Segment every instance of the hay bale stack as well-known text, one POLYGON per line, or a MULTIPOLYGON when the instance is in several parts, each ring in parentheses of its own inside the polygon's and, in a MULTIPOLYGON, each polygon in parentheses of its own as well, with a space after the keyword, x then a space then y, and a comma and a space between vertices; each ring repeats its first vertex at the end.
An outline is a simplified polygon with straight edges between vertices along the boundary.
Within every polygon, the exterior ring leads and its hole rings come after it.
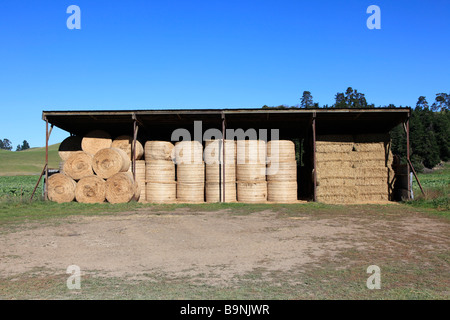
POLYGON ((69 177, 61 173, 57 173, 52 175, 48 178, 48 196, 49 200, 54 201, 60 203, 70 202, 74 200, 75 196, 76 182, 69 177))
POLYGON ((75 192, 75 197, 77 202, 84 203, 103 203, 106 198, 106 184, 105 180, 98 176, 94 175, 88 176, 83 178, 78 181, 77 186, 75 192))
POLYGON ((255 182, 248 181, 246 182, 241 182, 237 181, 237 193, 238 201, 248 203, 255 203, 266 202, 267 198, 267 181, 255 182))
POLYGON ((273 140, 267 143, 267 174, 268 188, 267 186, 268 201, 280 203, 295 202, 297 199, 297 165, 295 155, 295 144, 289 140, 273 140))
POLYGON ((136 160, 135 163, 136 166, 135 171, 135 179, 139 186, 140 192, 139 202, 144 202, 146 199, 146 187, 145 183, 146 179, 146 164, 144 160, 136 160))
MULTIPOLYGON (((205 181, 205 194, 206 202, 212 203, 221 201, 223 197, 223 182, 211 182, 205 181)), ((225 197, 222 202, 236 202, 236 181, 232 182, 225 182, 225 197)))
POLYGON ((60 161, 59 164, 59 173, 64 173, 64 165, 65 161, 60 161))
POLYGON ((209 140, 205 141, 204 160, 207 165, 216 165, 225 163, 226 164, 235 164, 236 160, 236 142, 233 140, 225 140, 225 143, 221 138, 216 140, 209 140), (223 153, 225 150, 225 161, 223 161, 223 153))
POLYGON ((233 140, 207 140, 205 143, 204 157, 206 165, 205 168, 205 194, 206 202, 236 202, 236 142, 233 140), (224 182, 225 184, 225 198, 223 199, 223 194, 224 182), (225 151, 225 157, 223 157, 223 151, 225 151), (223 173, 224 169, 225 169, 225 176, 223 173))
POLYGON ((82 151, 81 142, 82 144, 82 137, 78 136, 69 136, 61 142, 61 143, 58 150, 59 157, 60 157, 62 161, 66 161, 70 156, 73 153, 77 151, 82 151))
MULTIPOLYGON (((130 160, 132 160, 133 142, 133 137, 126 135, 121 135, 113 140, 111 146, 113 148, 117 148, 122 150, 126 153, 130 160)), ((139 160, 143 158, 144 154, 144 149, 141 143, 137 140, 136 141, 135 160, 139 160)))
POLYGON ((182 141, 176 143, 174 149, 174 154, 176 165, 177 195, 177 201, 184 202, 204 202, 205 165, 203 161, 203 149, 201 143, 197 141, 182 141))
POLYGON ((101 149, 110 148, 112 144, 112 140, 110 134, 105 131, 101 130, 93 130, 85 135, 82 139, 81 146, 83 151, 93 156, 101 149))
POLYGON ((236 160, 237 200, 240 202, 247 202, 251 203, 258 202, 263 202, 267 200, 266 164, 267 149, 265 141, 261 140, 237 140, 236 147, 236 160))
POLYGON ((175 180, 176 174, 175 165, 173 161, 174 151, 174 146, 172 143, 165 141, 147 141, 145 144, 145 174, 146 188, 145 196, 147 201, 153 203, 168 203, 176 201, 176 184, 175 180))
POLYGON ((114 148, 108 148, 99 150, 94 156, 93 159, 93 169, 95 173, 103 179, 107 179, 120 172, 126 172, 129 170, 131 162, 129 157, 122 149, 114 148))
POLYGON ((237 165, 244 164, 266 164, 266 159, 267 153, 266 142, 263 140, 237 140, 236 145, 236 157, 237 165))
POLYGON ((145 159, 148 163, 148 161, 161 160, 172 161, 173 159, 174 154, 173 148, 174 150, 174 146, 171 142, 163 141, 147 141, 145 144, 145 159))
POLYGON ((94 174, 92 166, 93 162, 93 157, 89 154, 83 151, 78 151, 71 154, 64 164, 63 169, 64 174, 75 180, 78 180, 86 176, 89 176, 94 174))
POLYGON ((146 200, 151 203, 167 203, 176 202, 176 192, 177 186, 175 181, 171 182, 152 182, 146 181, 146 200))
POLYGON ((392 156, 389 150, 389 135, 367 134, 351 136, 347 135, 339 136, 318 136, 316 144, 317 192, 317 200, 321 202, 330 203, 360 203, 378 201, 387 201, 389 197, 388 181, 393 175, 390 165, 392 156))
POLYGON ((175 165, 172 161, 160 160, 155 160, 147 161, 146 159, 146 169, 145 180, 148 182, 175 182, 175 165))
POLYGON ((140 189, 138 183, 135 182, 131 173, 127 172, 119 172, 114 175, 106 180, 106 197, 107 201, 114 204, 119 203, 127 203, 133 200, 138 200, 140 195, 140 189))
POLYGON ((203 148, 201 142, 195 141, 182 141, 175 143, 174 150, 174 158, 176 164, 199 164, 203 163, 203 148))
POLYGON ((204 202, 204 182, 200 183, 183 183, 177 182, 176 194, 177 196, 176 197, 178 202, 187 203, 199 203, 204 202))
POLYGON ((267 200, 271 202, 280 203, 291 203, 297 201, 297 181, 271 181, 267 183, 267 200))

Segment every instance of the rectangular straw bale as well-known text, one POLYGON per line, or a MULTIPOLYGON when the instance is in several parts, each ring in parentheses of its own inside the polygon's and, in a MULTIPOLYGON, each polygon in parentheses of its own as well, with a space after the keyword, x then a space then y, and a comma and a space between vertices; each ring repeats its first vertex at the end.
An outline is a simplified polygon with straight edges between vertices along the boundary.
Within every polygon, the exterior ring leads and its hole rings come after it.
POLYGON ((325 153, 344 152, 351 152, 353 148, 353 142, 334 142, 320 141, 316 141, 316 153, 319 154, 325 153))
POLYGON ((381 162, 385 163, 386 159, 386 157, 384 151, 380 152, 370 151, 359 151, 355 152, 352 152, 350 155, 351 160, 356 161, 360 161, 377 160, 381 162))
POLYGON ((355 178, 351 177, 337 177, 339 178, 331 177, 325 177, 327 178, 322 178, 319 180, 318 178, 317 185, 320 186, 340 187, 355 186, 356 182, 355 178))
POLYGON ((316 161, 319 162, 338 161, 352 161, 352 158, 353 154, 349 152, 341 152, 335 151, 337 152, 321 153, 316 154, 316 161))
POLYGON ((320 185, 316 187, 317 196, 334 195, 338 195, 350 197, 354 197, 358 194, 357 187, 353 186, 322 186, 320 185))
POLYGON ((370 143, 356 143, 355 142, 354 147, 357 152, 377 152, 384 153, 385 151, 385 143, 383 142, 374 142, 370 143))

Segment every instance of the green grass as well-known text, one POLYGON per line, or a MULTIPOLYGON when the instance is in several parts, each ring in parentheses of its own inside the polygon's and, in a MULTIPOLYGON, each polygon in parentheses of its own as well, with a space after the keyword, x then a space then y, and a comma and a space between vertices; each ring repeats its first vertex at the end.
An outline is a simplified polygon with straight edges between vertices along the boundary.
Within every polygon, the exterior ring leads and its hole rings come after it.
MULTIPOLYGON (((0 149, 0 176, 32 175, 39 175, 41 172, 45 164, 45 148, 32 148, 27 150, 18 152, 8 151, 0 149)), ((60 160, 58 153, 59 144, 49 146, 49 168, 58 168, 60 160)))
POLYGON ((412 206, 435 209, 443 214, 448 215, 450 214, 450 163, 445 163, 442 169, 435 170, 431 173, 419 173, 418 176, 420 182, 424 190, 425 195, 422 194, 419 186, 415 179, 413 181, 413 186, 414 200, 406 202, 412 206))

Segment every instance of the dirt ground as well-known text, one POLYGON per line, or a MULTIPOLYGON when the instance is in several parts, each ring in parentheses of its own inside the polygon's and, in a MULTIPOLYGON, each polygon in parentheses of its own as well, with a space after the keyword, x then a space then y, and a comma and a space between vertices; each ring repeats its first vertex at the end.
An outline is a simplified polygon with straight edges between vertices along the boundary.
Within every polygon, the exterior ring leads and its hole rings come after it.
POLYGON ((57 223, 31 224, 11 232, 0 234, 0 277, 13 277, 30 271, 43 270, 64 274, 69 265, 79 265, 83 274, 94 274, 98 276, 131 277, 137 279, 146 274, 155 273, 170 277, 198 277, 210 284, 221 284, 236 276, 243 275, 258 268, 271 272, 288 272, 292 270, 300 271, 304 268, 320 267, 324 260, 334 262, 343 269, 352 262, 351 257, 342 255, 343 252, 367 252, 367 260, 361 262, 367 266, 379 263, 382 257, 391 256, 395 259, 420 259, 425 254, 431 252, 448 253, 450 238, 449 224, 446 220, 431 218, 421 215, 378 215, 360 210, 358 214, 314 215, 306 214, 283 214, 269 210, 241 215, 226 210, 211 212, 194 212, 181 208, 171 212, 153 212, 149 210, 111 215, 83 216, 71 217, 57 223))

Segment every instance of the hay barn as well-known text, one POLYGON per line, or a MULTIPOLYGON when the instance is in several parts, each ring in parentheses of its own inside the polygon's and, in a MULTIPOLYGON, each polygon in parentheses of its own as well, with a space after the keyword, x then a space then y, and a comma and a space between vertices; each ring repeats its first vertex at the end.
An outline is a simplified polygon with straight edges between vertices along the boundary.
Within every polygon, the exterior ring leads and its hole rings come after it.
MULTIPOLYGON (((196 202, 208 201, 229 202, 276 202, 315 201, 335 204, 385 202, 410 197, 409 167, 400 167, 391 152, 389 131, 398 125, 403 124, 409 141, 409 108, 376 109, 220 109, 173 110, 73 111, 43 111, 43 119, 46 124, 46 147, 53 126, 67 131, 69 136, 60 148, 62 174, 66 170, 68 175, 73 172, 74 181, 85 175, 82 171, 91 171, 107 182, 110 176, 126 171, 137 181, 135 190, 127 180, 128 199, 140 198, 143 202, 177 201, 177 194, 188 200, 191 193, 196 202), (263 145, 265 161, 248 161, 248 154, 240 153, 239 141, 228 141, 229 130, 253 130, 257 131, 265 129, 268 136, 257 139, 266 140, 263 145), (178 129, 184 129, 191 134, 192 140, 200 138, 200 164, 178 163, 169 156, 177 150, 177 141, 171 141, 173 132, 178 129), (221 132, 227 143, 217 151, 224 154, 218 157, 208 150, 203 135, 209 128, 221 132), (225 165, 211 165, 201 162, 203 158, 225 158, 225 165), (280 161, 270 160, 271 144, 280 148, 280 161), (270 176, 271 166, 275 166, 279 175, 270 176), (224 155, 228 147, 236 154, 232 157, 224 155), (78 153, 86 159, 70 157, 71 153, 78 153), (185 175, 196 171, 191 182, 185 175), (235 160, 241 158, 248 162, 240 164, 235 160), (272 129, 278 129, 278 134, 274 136, 272 129), (266 174, 258 174, 263 169, 266 174), (90 161, 93 167, 86 165, 90 161)), ((85 198, 91 192, 84 179, 85 198)), ((48 165, 42 170, 48 182, 48 165)), ((49 199, 47 183, 44 196, 49 199)), ((98 190, 95 198, 88 201, 97 202, 98 190)))

